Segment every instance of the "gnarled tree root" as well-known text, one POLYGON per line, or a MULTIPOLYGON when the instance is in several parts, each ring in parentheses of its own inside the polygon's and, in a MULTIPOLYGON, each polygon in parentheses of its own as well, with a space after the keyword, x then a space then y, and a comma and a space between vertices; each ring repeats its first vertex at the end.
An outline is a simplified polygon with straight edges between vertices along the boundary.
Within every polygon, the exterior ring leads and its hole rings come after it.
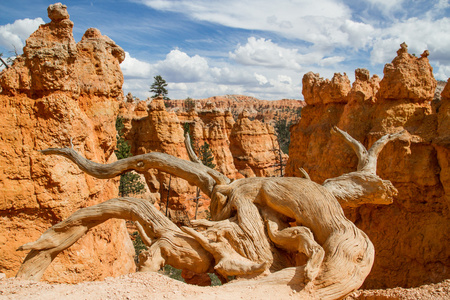
MULTIPOLYGON (((155 208, 149 201, 132 198, 115 198, 94 206, 80 209, 65 220, 53 226, 43 233, 38 240, 21 246, 17 250, 31 250, 25 259, 16 276, 18 278, 38 281, 55 257, 62 251, 68 248, 84 235, 89 229, 113 218, 138 221, 147 235, 152 240, 152 246, 157 247, 166 264, 169 264, 177 268, 187 269, 197 273, 204 273, 212 270, 214 260, 211 254, 207 251, 190 235, 185 233, 155 208)), ((149 260, 146 264, 159 264, 159 260, 149 260)))
POLYGON ((401 137, 403 133, 385 135, 368 150, 357 140, 335 127, 331 132, 341 137, 354 149, 359 160, 357 171, 326 180, 321 186, 308 179, 294 178, 244 178, 232 182, 222 174, 202 165, 193 157, 194 162, 185 161, 166 154, 150 153, 129 158, 105 165, 89 161, 70 148, 42 150, 43 154, 55 154, 67 157, 79 166, 86 173, 99 178, 111 178, 130 170, 143 173, 152 167, 182 178, 197 186, 211 198, 211 216, 215 222, 201 221, 194 225, 208 228, 204 234, 185 227, 185 233, 144 200, 129 198, 117 198, 92 207, 79 210, 66 220, 50 228, 35 242, 24 245, 19 250, 31 250, 17 275, 21 278, 38 280, 57 254, 71 245, 91 228, 111 218, 135 220, 142 226, 138 226, 150 248, 145 254, 145 261, 141 269, 154 270, 165 264, 199 273, 214 271, 214 259, 217 263, 216 270, 223 275, 259 273, 268 267, 272 273, 265 277, 243 282, 235 282, 230 285, 288 285, 301 293, 310 294, 320 299, 340 299, 361 286, 374 262, 374 247, 367 235, 346 218, 341 206, 356 207, 366 203, 379 204, 390 204, 397 192, 393 184, 376 176, 376 165, 378 154, 388 142, 401 137), (303 252, 310 258, 306 266, 295 266, 290 252, 303 252))
POLYGON ((308 227, 301 226, 289 227, 279 230, 279 224, 276 222, 269 219, 265 219, 269 238, 278 246, 288 251, 295 252, 304 253, 308 258, 307 264, 305 266, 305 283, 312 281, 316 278, 319 272, 325 253, 324 249, 314 240, 314 237, 311 231, 308 227))
POLYGON ((251 275, 261 273, 268 267, 268 262, 258 263, 254 262, 238 254, 231 246, 228 240, 224 237, 222 232, 215 232, 213 238, 209 239, 200 233, 189 227, 182 227, 181 229, 192 236, 208 251, 214 256, 216 263, 214 269, 225 278, 228 276, 251 275))

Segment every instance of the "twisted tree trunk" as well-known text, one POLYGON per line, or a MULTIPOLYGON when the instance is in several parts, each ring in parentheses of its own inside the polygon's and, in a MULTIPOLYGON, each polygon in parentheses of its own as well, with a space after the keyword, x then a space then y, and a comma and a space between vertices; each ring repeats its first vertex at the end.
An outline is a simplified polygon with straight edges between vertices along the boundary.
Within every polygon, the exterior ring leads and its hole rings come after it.
POLYGON ((290 286, 304 294, 322 299, 339 299, 358 288, 369 273, 374 260, 374 248, 367 236, 345 217, 341 206, 357 206, 365 203, 390 204, 397 191, 388 180, 383 180, 376 175, 376 163, 378 155, 386 143, 400 137, 403 133, 384 136, 367 151, 362 144, 335 127, 332 132, 342 137, 355 151, 359 160, 357 171, 327 180, 323 185, 315 184, 306 173, 305 178, 246 178, 232 182, 222 174, 198 163, 193 152, 189 154, 195 162, 185 161, 162 153, 150 153, 129 158, 105 165, 94 163, 80 156, 72 149, 47 149, 42 153, 62 155, 70 159, 87 173, 98 178, 111 178, 129 170, 134 170, 141 173, 151 168, 156 168, 189 181, 211 197, 211 214, 214 221, 201 220, 193 223, 197 227, 205 227, 205 231, 200 232, 190 228, 179 228, 146 201, 132 198, 119 198, 77 211, 71 217, 47 230, 37 241, 22 246, 18 250, 31 250, 16 277, 38 280, 57 254, 71 245, 91 228, 111 218, 118 218, 138 221, 138 226, 150 248, 142 257, 141 270, 155 271, 165 264, 199 273, 216 271, 223 276, 237 275, 249 278, 259 276, 246 282, 230 283, 234 285, 248 284, 261 285, 272 284, 290 286), (298 253, 305 253, 309 259, 305 265, 298 266, 293 258, 298 253))
POLYGON ((164 264, 169 264, 175 267, 188 269, 197 273, 204 273, 212 270, 213 256, 207 251, 191 236, 185 233, 152 205, 149 201, 132 198, 115 198, 91 207, 82 208, 63 221, 53 226, 43 233, 38 240, 21 246, 18 250, 31 250, 25 259, 16 276, 16 277, 29 280, 39 280, 48 266, 59 253, 69 247, 85 234, 88 230, 112 218, 131 220, 139 222, 147 237, 152 240, 151 250, 159 251, 158 256, 149 255, 143 268, 158 270, 164 264))

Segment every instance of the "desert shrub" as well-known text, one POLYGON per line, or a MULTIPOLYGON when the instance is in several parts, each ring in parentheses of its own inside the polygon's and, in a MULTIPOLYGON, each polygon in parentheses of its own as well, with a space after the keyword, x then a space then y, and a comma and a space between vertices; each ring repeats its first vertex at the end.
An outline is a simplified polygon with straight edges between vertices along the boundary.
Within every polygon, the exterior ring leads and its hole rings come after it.
POLYGON ((162 270, 162 274, 163 274, 173 279, 183 282, 185 282, 181 275, 182 270, 178 269, 175 268, 169 265, 165 265, 162 270))

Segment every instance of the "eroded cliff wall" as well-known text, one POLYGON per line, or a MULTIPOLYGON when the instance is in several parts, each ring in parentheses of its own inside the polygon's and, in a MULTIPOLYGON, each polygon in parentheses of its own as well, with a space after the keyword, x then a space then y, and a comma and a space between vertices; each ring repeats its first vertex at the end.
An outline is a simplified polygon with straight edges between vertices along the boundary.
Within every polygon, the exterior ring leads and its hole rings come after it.
MULTIPOLYGON (((253 119, 255 118, 269 124, 273 125, 275 120, 279 118, 285 119, 289 123, 297 120, 302 108, 306 105, 304 101, 291 99, 273 100, 261 100, 253 97, 241 95, 226 95, 222 96, 215 96, 204 99, 198 99, 192 100, 197 104, 200 109, 209 105, 213 105, 215 108, 230 111, 234 119, 237 119, 240 114, 245 110, 248 112, 249 118, 253 119)), ((187 102, 184 100, 169 100, 165 103, 169 110, 173 110, 186 109, 187 102)))
MULTIPOLYGON (((184 127, 188 126, 198 155, 198 150, 205 142, 209 144, 214 159, 215 169, 231 178, 275 176, 279 174, 279 157, 276 151, 278 144, 273 127, 256 120, 249 120, 247 110, 243 111, 236 122, 233 118, 231 112, 215 107, 214 103, 207 102, 201 107, 185 112, 166 111, 164 100, 156 98, 149 102, 143 101, 135 102, 131 101, 120 104, 120 115, 124 121, 124 135, 131 146, 131 152, 135 155, 151 152, 161 152, 170 154, 183 159, 189 159, 184 143, 184 127)), ((160 193, 161 195, 158 205, 165 210, 169 183, 171 188, 169 203, 169 209, 177 212, 186 212, 192 219, 196 209, 195 197, 196 189, 180 178, 176 178, 159 171, 153 171, 146 174, 145 179, 152 193, 160 193)), ((201 201, 200 211, 206 212, 209 205, 209 200, 205 195, 201 201)), ((287 155, 282 154, 282 159, 287 161, 287 155)), ((205 213, 200 216, 206 217, 205 213)))
MULTIPOLYGON (((230 149, 233 155, 236 168, 246 177, 270 177, 280 175, 279 169, 280 159, 279 157, 280 151, 277 139, 275 135, 274 129, 271 125, 263 123, 257 120, 250 120, 248 111, 246 109, 240 114, 238 119, 234 125, 230 134, 230 149)), ((287 159, 287 155, 281 153, 281 161, 283 162, 287 159)))
MULTIPOLYGON (((43 25, 27 39, 24 54, 16 59, 13 65, 0 74, 1 93, 0 98, 0 232, 0 272, 6 273, 8 277, 14 276, 27 253, 15 251, 19 246, 35 240, 48 228, 66 218, 79 208, 96 204, 117 196, 117 180, 98 180, 85 174, 65 158, 54 156, 43 156, 38 150, 54 147, 69 147, 72 143, 75 150, 89 159, 102 163, 115 161, 114 149, 116 141, 115 120, 118 110, 123 78, 119 65, 124 59, 124 51, 108 38, 95 29, 88 29, 79 43, 75 43, 72 33, 73 24, 64 5, 56 4, 48 8, 50 23, 43 25)), ((88 280, 96 280, 128 273, 135 270, 133 259, 134 251, 123 221, 111 220, 95 228, 78 242, 58 256, 45 273, 43 279, 54 282, 78 282, 88 280)))
POLYGON ((287 174, 291 176, 301 176, 298 168, 303 167, 314 181, 321 183, 326 179, 356 170, 357 159, 352 149, 338 138, 330 135, 331 126, 336 125, 364 144, 368 148, 382 135, 406 129, 408 133, 405 138, 389 143, 379 155, 377 172, 380 177, 391 181, 399 192, 392 205, 386 206, 366 205, 356 209, 346 210, 346 215, 369 236, 375 246, 376 254, 374 266, 363 287, 367 288, 406 287, 441 281, 450 277, 450 250, 448 246, 450 233, 450 167, 450 83, 446 84, 438 112, 434 114, 431 105, 436 85, 426 51, 419 57, 408 54, 406 45, 402 44, 393 61, 385 66, 382 81, 375 75, 370 78, 368 71, 363 69, 355 70, 356 81, 351 85, 346 75, 336 74, 332 80, 323 80, 318 74, 308 73, 303 78, 303 93, 307 106, 303 109, 301 121, 292 127, 287 174))

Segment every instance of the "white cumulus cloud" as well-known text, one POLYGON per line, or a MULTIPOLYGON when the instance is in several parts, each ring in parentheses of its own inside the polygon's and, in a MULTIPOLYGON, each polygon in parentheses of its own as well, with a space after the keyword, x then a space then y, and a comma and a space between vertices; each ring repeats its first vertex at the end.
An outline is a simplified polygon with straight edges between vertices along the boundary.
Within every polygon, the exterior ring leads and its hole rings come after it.
POLYGON ((288 76, 284 75, 278 75, 277 78, 279 83, 285 84, 289 85, 292 84, 292 78, 288 76))
POLYGON ((314 65, 323 66, 331 66, 343 62, 346 58, 343 56, 334 56, 324 57, 326 51, 312 47, 304 50, 305 54, 301 54, 299 50, 294 48, 288 48, 282 47, 271 41, 261 38, 249 37, 246 45, 238 45, 234 52, 229 52, 229 57, 238 63, 249 66, 257 66, 282 69, 287 70, 293 70, 299 72, 304 71, 306 66, 309 68, 314 65))
POLYGON ((31 19, 25 18, 27 19, 20 19, 11 24, 1 25, 0 28, 0 46, 5 48, 9 50, 17 50, 20 54, 25 44, 25 40, 35 31, 36 31, 39 26, 40 25, 45 23, 42 18, 31 19))
POLYGON ((444 18, 437 20, 411 18, 405 21, 396 23, 388 28, 380 30, 378 37, 374 39, 371 55, 371 59, 372 63, 384 63, 391 60, 395 55, 395 51, 399 49, 399 45, 404 41, 409 47, 409 53, 413 53, 418 56, 425 50, 430 50, 430 55, 429 59, 432 61, 437 59, 450 65, 450 52, 447 50, 450 49, 450 18, 444 18))
POLYGON ((370 41, 375 37, 376 31, 372 25, 354 21, 350 20, 345 20, 340 27, 340 31, 344 33, 346 42, 347 40, 347 45, 356 49, 364 48, 370 45, 370 41))
POLYGON ((263 75, 255 73, 254 74, 254 75, 256 79, 260 85, 265 85, 267 82, 268 84, 268 82, 267 78, 263 75))
POLYGON ((205 98, 216 95, 233 94, 243 94, 258 97, 262 99, 278 99, 284 97, 299 98, 301 94, 299 82, 300 78, 296 82, 291 78, 299 73, 295 71, 288 72, 283 69, 272 69, 268 72, 266 67, 258 70, 259 66, 237 67, 227 63, 208 62, 206 58, 198 55, 190 56, 186 53, 178 49, 174 49, 167 54, 165 59, 152 63, 142 61, 133 57, 127 52, 125 61, 121 64, 125 79, 123 87, 125 93, 131 92, 139 98, 144 99, 150 96, 149 89, 155 75, 160 75, 168 82, 169 97, 175 99, 185 99, 186 97, 205 98))
POLYGON ((206 59, 198 55, 191 56, 177 49, 174 49, 167 55, 165 60, 159 62, 154 66, 157 72, 171 78, 172 81, 177 82, 183 82, 206 81, 210 75, 210 68, 206 59))
POLYGON ((450 77, 450 65, 442 65, 438 63, 437 64, 437 70, 433 70, 435 71, 435 78, 439 80, 447 81, 450 77))
POLYGON ((125 60, 120 64, 124 77, 127 78, 147 78, 151 76, 152 72, 152 68, 151 64, 147 63, 148 62, 141 61, 135 58, 131 57, 129 52, 125 52, 125 60))
POLYGON ((300 56, 297 49, 290 49, 281 47, 277 45, 270 40, 267 40, 263 38, 257 39, 254 37, 249 37, 247 44, 238 46, 233 53, 229 53, 230 58, 244 65, 256 65, 279 68, 286 68, 300 70, 302 66, 299 64, 300 56))

